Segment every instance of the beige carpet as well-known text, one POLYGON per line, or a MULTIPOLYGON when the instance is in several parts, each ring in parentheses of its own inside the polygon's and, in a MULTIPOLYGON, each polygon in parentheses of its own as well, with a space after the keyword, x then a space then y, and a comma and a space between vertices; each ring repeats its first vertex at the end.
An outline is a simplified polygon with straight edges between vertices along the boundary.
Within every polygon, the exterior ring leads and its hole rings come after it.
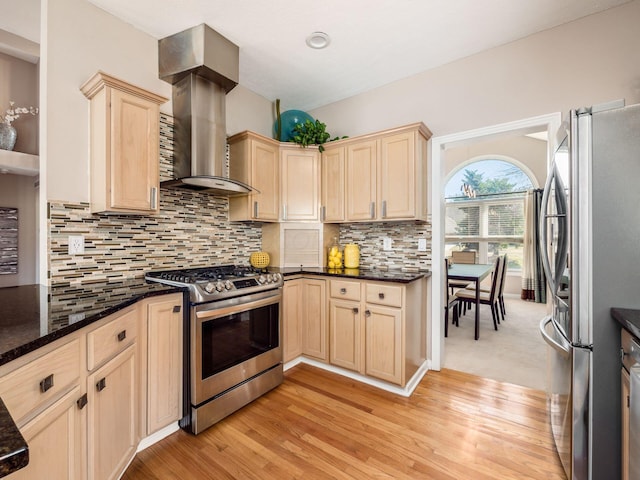
POLYGON ((449 335, 445 340, 445 350, 443 367, 540 390, 545 390, 546 362, 546 345, 539 331, 539 323, 546 314, 546 305, 523 301, 515 297, 505 297, 507 315, 505 321, 498 325, 498 331, 494 330, 489 306, 480 305, 480 337, 478 341, 474 341, 474 317, 475 313, 473 308, 460 318, 459 328, 449 324, 449 335))

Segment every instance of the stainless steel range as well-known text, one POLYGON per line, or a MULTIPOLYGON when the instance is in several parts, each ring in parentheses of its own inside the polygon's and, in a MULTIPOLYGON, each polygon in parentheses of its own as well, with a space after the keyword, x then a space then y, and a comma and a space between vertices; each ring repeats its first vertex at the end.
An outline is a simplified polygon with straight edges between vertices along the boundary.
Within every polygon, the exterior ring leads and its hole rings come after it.
POLYGON ((185 359, 185 414, 180 426, 197 434, 281 383, 283 379, 280 308, 283 280, 280 274, 231 265, 212 267, 150 272, 144 277, 148 280, 188 288, 190 292, 190 311, 188 355, 185 359))

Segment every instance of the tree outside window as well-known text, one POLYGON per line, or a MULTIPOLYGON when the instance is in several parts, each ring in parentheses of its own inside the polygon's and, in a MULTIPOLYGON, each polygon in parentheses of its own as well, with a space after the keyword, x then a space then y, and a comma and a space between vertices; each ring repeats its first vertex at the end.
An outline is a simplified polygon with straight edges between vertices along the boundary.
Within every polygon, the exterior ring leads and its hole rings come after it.
POLYGON ((495 160, 491 159, 474 162, 456 172, 445 186, 446 203, 445 250, 447 257, 452 250, 477 250, 479 263, 493 263, 498 255, 508 254, 508 271, 521 271, 523 258, 524 212, 524 192, 533 187, 533 183, 526 173, 517 166, 504 160, 495 160))

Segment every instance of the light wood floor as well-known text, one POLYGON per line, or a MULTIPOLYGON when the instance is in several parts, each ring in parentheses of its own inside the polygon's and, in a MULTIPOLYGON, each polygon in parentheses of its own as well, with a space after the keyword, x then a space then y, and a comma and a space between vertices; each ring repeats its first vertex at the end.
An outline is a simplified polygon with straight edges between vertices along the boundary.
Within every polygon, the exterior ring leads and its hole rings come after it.
POLYGON ((564 479, 564 473, 555 453, 547 418, 544 392, 445 369, 428 373, 410 398, 400 397, 307 365, 299 365, 287 371, 282 385, 197 436, 180 431, 139 453, 126 472, 123 479, 294 479, 369 479, 380 478, 403 479, 564 479))

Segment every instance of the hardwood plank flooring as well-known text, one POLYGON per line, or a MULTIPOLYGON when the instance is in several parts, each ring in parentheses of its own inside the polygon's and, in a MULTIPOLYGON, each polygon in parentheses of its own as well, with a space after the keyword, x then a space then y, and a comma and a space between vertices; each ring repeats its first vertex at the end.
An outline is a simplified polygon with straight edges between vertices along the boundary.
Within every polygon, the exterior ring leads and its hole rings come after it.
POLYGON ((138 454, 123 476, 123 480, 144 479, 296 479, 473 479, 565 479, 564 473, 555 451, 546 412, 546 401, 544 392, 445 369, 428 372, 410 398, 404 398, 323 370, 301 364, 287 371, 282 385, 197 436, 179 431, 138 454))

